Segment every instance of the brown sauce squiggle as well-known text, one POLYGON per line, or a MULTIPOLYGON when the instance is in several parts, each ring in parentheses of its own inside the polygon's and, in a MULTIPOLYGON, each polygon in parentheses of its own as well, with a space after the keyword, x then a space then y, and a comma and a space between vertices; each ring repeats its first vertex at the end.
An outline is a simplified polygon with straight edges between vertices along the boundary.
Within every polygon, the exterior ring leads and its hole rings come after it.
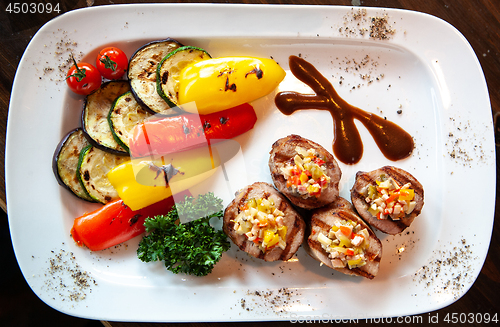
POLYGON ((297 110, 312 109, 325 110, 329 111, 334 121, 334 130, 333 151, 338 160, 346 164, 355 164, 361 159, 363 152, 363 144, 359 133, 353 119, 359 120, 367 129, 374 139, 377 145, 385 157, 394 161, 406 158, 411 154, 414 148, 413 137, 397 125, 383 118, 351 105, 341 98, 327 79, 311 64, 303 59, 296 56, 290 56, 289 63, 292 73, 300 80, 312 88, 316 94, 303 94, 291 91, 279 92, 274 99, 278 108, 283 114, 290 115, 297 110))

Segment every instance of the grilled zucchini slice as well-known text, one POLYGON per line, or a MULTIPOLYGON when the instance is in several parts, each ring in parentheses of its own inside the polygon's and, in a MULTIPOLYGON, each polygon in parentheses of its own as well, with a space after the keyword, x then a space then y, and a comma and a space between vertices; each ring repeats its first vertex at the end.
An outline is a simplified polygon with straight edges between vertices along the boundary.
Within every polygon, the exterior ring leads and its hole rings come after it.
POLYGON ((156 78, 157 84, 157 92, 171 107, 178 106, 178 89, 179 91, 178 83, 181 70, 189 64, 203 60, 210 59, 211 57, 206 51, 200 48, 191 46, 183 46, 173 51, 162 59, 157 68, 156 78))
POLYGON ((87 201, 94 202, 94 201, 83 187, 79 180, 77 173, 80 152, 86 147, 90 145, 82 129, 80 128, 76 128, 68 133, 61 141, 54 152, 53 161, 53 172, 59 184, 70 191, 78 197, 87 201))
POLYGON ((112 132, 113 136, 118 144, 128 152, 129 152, 129 141, 133 128, 139 123, 152 116, 149 112, 144 109, 135 99, 132 92, 127 92, 117 98, 109 112, 108 118, 108 122, 112 132))
POLYGON ((82 115, 82 127, 89 137, 89 140, 91 144, 105 151, 120 155, 125 155, 129 153, 116 142, 110 129, 107 117, 114 101, 121 95, 131 90, 128 81, 111 81, 104 84, 96 91, 86 97, 84 108, 82 115))
POLYGON ((107 173, 115 167, 129 160, 128 156, 115 155, 109 152, 103 151, 96 147, 89 145, 82 150, 80 154, 78 166, 78 172, 81 184, 93 200, 105 204, 119 198, 118 194, 107 178, 107 173))
POLYGON ((133 94, 137 102, 145 106, 153 114, 158 113, 167 114, 177 114, 176 109, 170 109, 170 107, 158 94, 156 90, 156 72, 158 63, 167 55, 174 50, 183 45, 175 40, 169 38, 164 40, 155 41, 147 44, 138 49, 129 61, 128 76, 133 94))

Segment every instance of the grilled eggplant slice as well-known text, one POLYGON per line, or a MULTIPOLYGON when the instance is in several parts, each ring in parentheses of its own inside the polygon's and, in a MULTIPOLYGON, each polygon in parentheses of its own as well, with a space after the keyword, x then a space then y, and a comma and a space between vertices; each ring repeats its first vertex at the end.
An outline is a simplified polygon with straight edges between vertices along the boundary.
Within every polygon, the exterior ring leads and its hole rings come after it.
POLYGON ((330 268, 337 270, 345 274, 361 276, 372 280, 378 273, 382 252, 382 244, 373 231, 355 212, 351 204, 345 199, 338 197, 335 201, 324 207, 313 210, 310 223, 310 229, 305 248, 308 253, 314 258, 330 268))
POLYGON ((131 90, 128 81, 110 81, 102 85, 101 88, 86 97, 84 108, 82 115, 82 125, 83 129, 88 136, 89 142, 93 145, 105 151, 111 152, 118 155, 127 155, 128 153, 125 149, 118 144, 114 138, 109 125, 107 117, 116 99, 123 94, 131 90))
POLYGON ((272 179, 277 189, 281 192, 296 206, 306 209, 314 209, 328 204, 334 201, 339 195, 339 184, 341 177, 341 171, 338 164, 333 156, 325 149, 321 145, 300 136, 293 134, 278 140, 274 143, 270 152, 269 165, 272 179))
POLYGON ((178 83, 181 70, 187 65, 199 61, 212 58, 204 49, 191 46, 183 46, 173 51, 164 58, 159 64, 157 68, 157 74, 156 78, 157 84, 157 92, 171 107, 178 106, 178 92, 179 88, 178 83))
POLYGON ((370 172, 357 172, 356 179, 351 191, 351 200, 356 209, 359 214, 367 223, 385 233, 393 235, 398 234, 410 226, 416 216, 420 215, 424 202, 424 193, 423 188, 419 181, 409 173, 399 168, 391 166, 385 166, 370 172))
POLYGON ((136 51, 129 61, 128 76, 133 94, 139 104, 144 105, 152 114, 161 113, 166 115, 179 113, 170 107, 159 95, 156 90, 156 73, 158 64, 167 54, 183 45, 173 39, 168 39, 151 42, 143 46, 136 51))
POLYGON ((77 173, 80 151, 90 144, 89 143, 81 128, 76 128, 68 133, 61 141, 54 152, 53 161, 53 172, 59 184, 67 189, 80 198, 94 203, 94 201, 82 186, 77 175, 77 173))
POLYGON ((115 101, 108 115, 108 122, 115 141, 124 149, 129 153, 129 141, 133 128, 139 123, 152 116, 149 112, 144 109, 144 107, 138 104, 131 92, 126 92, 126 93, 118 97, 115 101))
POLYGON ((241 190, 225 210, 223 221, 223 230, 238 247, 252 256, 267 261, 287 260, 291 258, 303 242, 305 231, 305 223, 303 219, 286 198, 279 193, 272 185, 261 182, 257 182, 241 190))
POLYGON ((112 169, 125 161, 129 160, 128 156, 115 155, 109 152, 103 151, 96 147, 89 145, 81 151, 78 164, 78 174, 81 184, 93 200, 105 204, 118 198, 118 194, 109 181, 106 174, 112 169))

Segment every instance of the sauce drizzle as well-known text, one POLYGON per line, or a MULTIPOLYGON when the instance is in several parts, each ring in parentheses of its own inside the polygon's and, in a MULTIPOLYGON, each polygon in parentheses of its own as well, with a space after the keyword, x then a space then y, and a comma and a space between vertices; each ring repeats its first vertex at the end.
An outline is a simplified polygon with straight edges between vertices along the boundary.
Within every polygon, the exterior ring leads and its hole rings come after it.
POLYGON ((384 156, 390 160, 394 161, 406 158, 411 154, 414 148, 413 138, 399 126, 381 117, 351 105, 341 98, 327 79, 311 64, 305 60, 296 56, 289 56, 289 65, 292 72, 297 78, 312 88, 316 94, 303 94, 291 91, 279 92, 275 98, 276 105, 283 114, 290 115, 297 110, 312 109, 325 110, 329 111, 334 121, 334 129, 333 152, 340 161, 346 164, 355 164, 361 159, 363 152, 363 144, 359 133, 353 119, 359 120, 369 131, 384 156))

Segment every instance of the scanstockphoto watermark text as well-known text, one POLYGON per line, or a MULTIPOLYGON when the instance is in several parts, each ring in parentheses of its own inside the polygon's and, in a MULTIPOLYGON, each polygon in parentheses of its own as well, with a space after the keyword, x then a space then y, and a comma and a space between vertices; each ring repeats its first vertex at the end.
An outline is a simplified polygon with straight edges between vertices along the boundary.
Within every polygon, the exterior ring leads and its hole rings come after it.
POLYGON ((456 324, 473 323, 496 324, 499 322, 498 313, 448 313, 444 314, 434 313, 430 313, 423 315, 389 317, 369 318, 361 318, 341 317, 329 314, 315 315, 299 315, 292 313, 290 316, 290 322, 298 324, 319 323, 327 323, 376 324, 426 324, 456 324))
POLYGON ((292 313, 290 316, 290 322, 299 324, 316 323, 380 323, 423 323, 424 321, 423 316, 409 316, 391 317, 369 318, 361 318, 341 317, 325 313, 321 315, 299 315, 292 313))

